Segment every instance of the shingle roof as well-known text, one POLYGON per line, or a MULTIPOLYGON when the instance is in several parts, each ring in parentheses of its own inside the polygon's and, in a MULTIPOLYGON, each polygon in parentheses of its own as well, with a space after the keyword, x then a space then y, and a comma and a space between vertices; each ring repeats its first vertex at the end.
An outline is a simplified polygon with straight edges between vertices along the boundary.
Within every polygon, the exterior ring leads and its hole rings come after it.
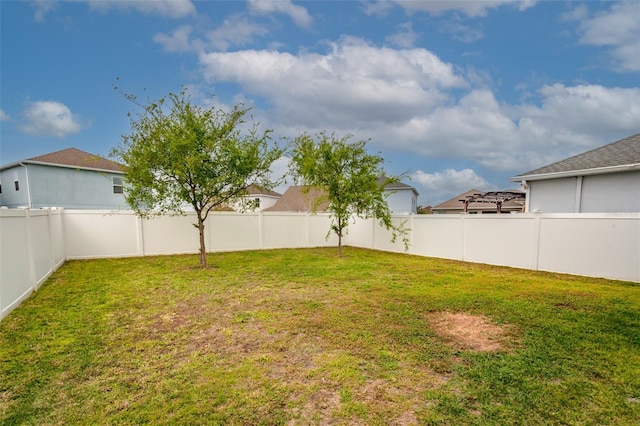
POLYGON ((551 164, 522 174, 515 177, 513 179, 524 176, 536 175, 594 169, 600 168, 640 164, 640 133, 620 140, 551 164))
POLYGON ((118 163, 96 155, 91 154, 76 148, 69 148, 67 149, 27 159, 25 162, 33 162, 62 165, 67 166, 73 166, 81 168, 86 168, 108 170, 119 172, 123 172, 123 166, 118 163))
POLYGON ((262 195, 266 195, 276 197, 281 197, 282 194, 280 194, 277 192, 271 190, 267 190, 263 188, 261 188, 255 185, 250 185, 247 189, 247 194, 250 196, 262 195))
MULTIPOLYGON (((402 182, 399 181, 397 182, 385 185, 383 189, 391 191, 398 190, 411 190, 417 195, 419 195, 415 187, 406 184, 402 182)), ((384 184, 387 178, 383 176, 379 178, 378 183, 380 185, 384 184)))
MULTIPOLYGON (((308 192, 304 192, 305 186, 290 186, 284 193, 274 206, 264 209, 265 212, 283 211, 294 212, 309 212, 313 211, 314 204, 319 197, 323 196, 323 191, 316 188, 309 188, 308 192)), ((327 201, 323 201, 317 206, 316 211, 321 212, 326 210, 329 204, 327 201)))

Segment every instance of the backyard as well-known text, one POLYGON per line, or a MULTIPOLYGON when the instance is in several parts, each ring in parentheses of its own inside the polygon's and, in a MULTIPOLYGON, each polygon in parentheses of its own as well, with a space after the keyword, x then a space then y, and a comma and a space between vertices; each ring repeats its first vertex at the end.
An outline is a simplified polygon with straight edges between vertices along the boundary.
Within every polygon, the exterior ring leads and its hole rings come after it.
POLYGON ((346 247, 341 258, 335 248, 270 250, 209 254, 207 269, 198 268, 198 255, 68 261, 36 292, 0 323, 0 424, 263 424, 267 425, 346 424, 364 425, 465 424, 637 424, 640 420, 640 284, 531 271, 398 254, 346 247))

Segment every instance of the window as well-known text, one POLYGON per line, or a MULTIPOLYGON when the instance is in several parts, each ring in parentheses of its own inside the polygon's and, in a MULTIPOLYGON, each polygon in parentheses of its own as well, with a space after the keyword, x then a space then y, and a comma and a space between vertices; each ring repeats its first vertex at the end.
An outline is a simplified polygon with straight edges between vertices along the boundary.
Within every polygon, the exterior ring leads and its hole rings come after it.
POLYGON ((19 185, 19 181, 16 180, 14 183, 15 189, 17 191, 21 190, 20 189, 19 185))
POLYGON ((112 178, 113 186, 113 193, 116 194, 123 194, 123 179, 120 177, 114 177, 112 178))
POLYGON ((260 206, 260 198, 255 198, 254 200, 254 204, 256 208, 259 208, 260 206))

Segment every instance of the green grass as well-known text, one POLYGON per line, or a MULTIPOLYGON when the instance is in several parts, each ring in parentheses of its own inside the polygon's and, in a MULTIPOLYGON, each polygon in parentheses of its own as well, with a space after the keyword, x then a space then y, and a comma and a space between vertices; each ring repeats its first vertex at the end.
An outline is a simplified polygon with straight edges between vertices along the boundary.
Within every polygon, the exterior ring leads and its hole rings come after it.
POLYGON ((345 257, 337 258, 335 248, 210 254, 210 269, 199 270, 197 256, 172 256, 66 262, 41 288, 0 323, 0 424, 285 424, 637 424, 640 420, 640 284, 578 277, 348 248, 345 257), (438 312, 465 313, 483 317, 504 330, 498 351, 472 350, 454 338, 438 333, 431 318, 438 312))

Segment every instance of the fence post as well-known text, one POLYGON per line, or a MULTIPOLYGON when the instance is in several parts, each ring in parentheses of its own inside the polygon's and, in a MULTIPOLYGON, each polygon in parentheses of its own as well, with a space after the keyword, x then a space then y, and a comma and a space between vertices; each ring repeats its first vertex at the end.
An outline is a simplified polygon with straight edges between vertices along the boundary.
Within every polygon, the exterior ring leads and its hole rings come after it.
POLYGON ((33 233, 31 220, 30 209, 26 208, 25 211, 25 221, 27 241, 27 251, 29 270, 29 284, 31 288, 35 290, 37 281, 35 267, 32 236, 33 233))
POLYGON ((541 229, 541 217, 542 215, 539 211, 534 214, 534 222, 532 232, 533 232, 532 241, 532 270, 539 270, 540 243, 541 229))
POLYGON ((145 240, 144 231, 144 223, 143 218, 137 215, 135 215, 135 216, 137 227, 138 252, 139 252, 141 256, 145 256, 145 243, 144 238, 145 240))
POLYGON ((464 261, 465 259, 466 236, 465 230, 466 226, 466 213, 460 213, 461 233, 461 247, 460 260, 464 261))

